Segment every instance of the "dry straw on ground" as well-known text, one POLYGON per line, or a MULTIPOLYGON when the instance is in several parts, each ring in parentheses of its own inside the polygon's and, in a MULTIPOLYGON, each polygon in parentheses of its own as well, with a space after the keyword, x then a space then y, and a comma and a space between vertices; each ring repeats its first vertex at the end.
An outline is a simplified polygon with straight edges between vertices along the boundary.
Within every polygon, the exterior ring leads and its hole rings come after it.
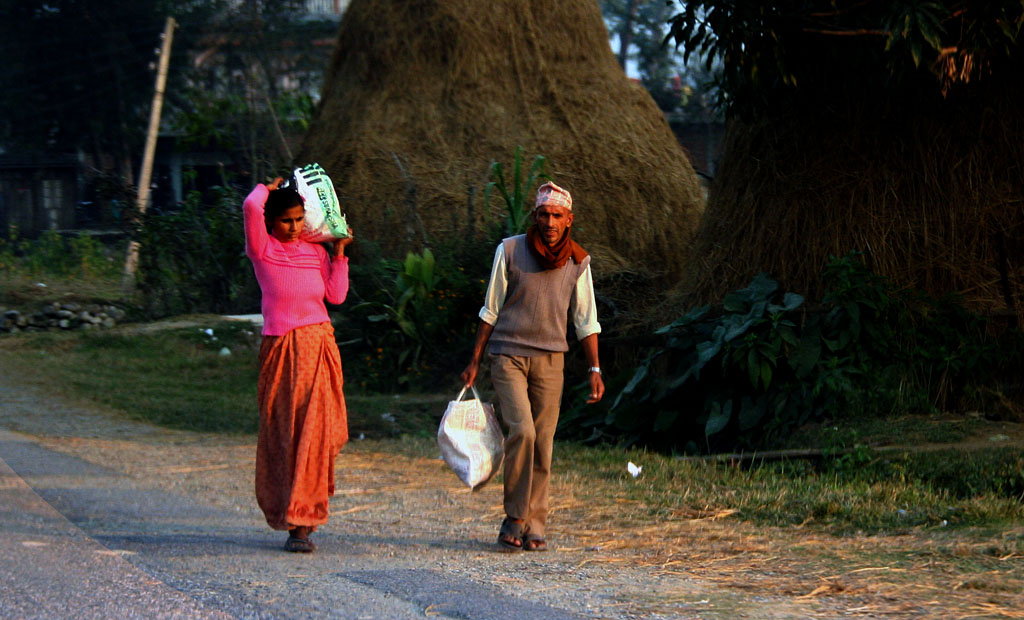
MULTIPOLYGON (((1024 579, 1015 541, 1022 533, 1013 527, 987 540, 918 530, 898 535, 834 536, 814 529, 759 527, 740 521, 733 510, 686 508, 668 516, 630 497, 633 478, 599 481, 562 468, 553 479, 550 534, 557 551, 544 557, 547 564, 534 569, 551 571, 551 595, 576 596, 582 570, 594 570, 594 583, 581 584, 585 588, 623 587, 620 608, 604 608, 601 617, 677 617, 686 604, 711 597, 718 608, 709 617, 796 617, 805 618, 878 617, 1019 618, 1024 579), (723 607, 732 596, 738 601, 761 601, 761 616, 730 615, 723 607), (598 575, 623 574, 623 580, 600 581, 598 575)), ((340 535, 373 533, 383 540, 426 542, 465 552, 470 576, 489 575, 492 581, 515 580, 520 569, 510 564, 507 575, 493 574, 477 554, 493 542, 502 514, 500 480, 471 494, 438 459, 398 454, 387 445, 348 446, 338 460, 339 493, 331 502, 331 523, 327 529, 340 535)), ((141 438, 41 438, 48 447, 112 467, 174 493, 187 493, 226 510, 250 509, 254 446, 245 441, 170 432, 163 438, 148 434, 141 438)), ((695 612, 682 617, 707 617, 695 612)))
POLYGON ((637 271, 671 277, 680 273, 682 256, 696 226, 703 199, 699 181, 658 108, 641 86, 630 82, 615 62, 598 6, 591 0, 503 0, 482 3, 475 0, 353 0, 343 17, 323 93, 323 102, 297 159, 320 162, 330 174, 354 228, 362 238, 379 242, 393 256, 444 239, 480 239, 503 215, 497 198, 487 209, 482 198, 491 161, 502 161, 509 175, 514 149, 522 144, 526 166, 537 153, 549 157, 553 179, 573 192, 576 208, 575 236, 593 255, 597 274, 637 271))
POLYGON ((862 110, 837 111, 820 107, 805 113, 789 112, 747 123, 733 122, 727 134, 724 155, 694 247, 686 288, 693 301, 715 303, 727 292, 745 285, 760 270, 779 278, 784 288, 819 298, 822 291, 820 272, 828 257, 861 250, 873 271, 891 278, 898 286, 919 289, 938 297, 955 292, 974 311, 1024 317, 1024 119, 1019 112, 1024 93, 1017 86, 980 91, 973 96, 920 106, 903 118, 880 119, 862 110))
MULTIPOLYGON (((608 618, 692 617, 823 618, 856 617, 1013 618, 1024 608, 1024 563, 1019 546, 1024 534, 1019 523, 982 530, 924 528, 879 535, 834 534, 810 524, 788 527, 760 527, 746 521, 729 506, 713 506, 637 498, 638 485, 654 484, 645 471, 638 479, 627 474, 624 457, 618 474, 571 465, 570 447, 557 446, 549 533, 556 552, 512 559, 495 552, 497 528, 503 515, 500 480, 470 494, 439 458, 429 441, 352 442, 337 460, 338 492, 331 502, 330 541, 322 552, 373 554, 383 558, 398 552, 443 559, 445 573, 497 585, 520 596, 517 586, 524 576, 542 574, 551 591, 527 593, 559 608, 611 592, 617 602, 592 611, 608 618), (370 536, 374 544, 358 542, 370 536)), ((5 407, 0 408, 0 425, 47 447, 126 474, 137 487, 184 495, 237 516, 238 528, 267 531, 252 492, 256 437, 190 433, 163 429, 113 416, 109 412, 57 399, 45 383, 32 383, 32 389, 4 381, 5 407)), ((701 486, 709 482, 696 475, 691 484, 701 486)))

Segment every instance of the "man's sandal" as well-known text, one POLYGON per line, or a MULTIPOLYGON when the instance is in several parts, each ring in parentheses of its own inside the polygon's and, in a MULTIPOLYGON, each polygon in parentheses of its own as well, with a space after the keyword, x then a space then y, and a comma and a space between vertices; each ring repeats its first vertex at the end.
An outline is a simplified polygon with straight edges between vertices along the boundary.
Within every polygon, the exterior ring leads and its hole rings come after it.
POLYGON ((507 517, 503 521, 499 532, 498 543, 505 549, 509 551, 522 551, 524 543, 523 541, 525 524, 521 522, 518 523, 507 517))
POLYGON ((524 538, 523 545, 524 551, 532 551, 541 552, 549 550, 545 539, 543 537, 535 535, 528 535, 524 538))

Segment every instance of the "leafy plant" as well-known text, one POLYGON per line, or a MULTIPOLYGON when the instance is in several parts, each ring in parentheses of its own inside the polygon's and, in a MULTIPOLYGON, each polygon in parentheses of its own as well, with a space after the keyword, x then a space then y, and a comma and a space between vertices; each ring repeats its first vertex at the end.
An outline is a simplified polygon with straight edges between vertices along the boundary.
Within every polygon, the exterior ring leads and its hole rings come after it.
POLYGON ((20 238, 16 226, 10 226, 7 239, 0 239, 0 270, 32 276, 85 278, 90 279, 111 277, 119 267, 113 260, 107 247, 86 234, 80 234, 67 238, 53 230, 44 231, 36 240, 20 238))
POLYGON ((468 358, 486 283, 485 279, 468 275, 464 264, 476 264, 494 252, 491 243, 460 240, 456 243, 442 243, 421 253, 408 253, 404 262, 373 255, 376 247, 371 243, 360 245, 361 259, 353 268, 350 302, 341 307, 336 333, 342 348, 343 357, 356 358, 360 363, 351 369, 350 379, 363 388, 385 392, 435 390, 440 381, 456 382, 458 371, 468 358))
POLYGON ((491 193, 496 187, 503 199, 506 211, 505 229, 508 235, 520 234, 525 231, 528 225, 532 208, 530 201, 531 192, 539 180, 551 180, 546 172, 547 160, 543 155, 536 155, 524 179, 522 175, 522 147, 517 145, 513 159, 512 178, 507 183, 502 163, 495 161, 490 165, 489 174, 494 179, 485 186, 485 205, 489 206, 491 193))
POLYGON ((803 297, 792 293, 778 294, 778 284, 762 273, 747 287, 726 296, 720 316, 709 318, 709 307, 700 307, 655 333, 666 338, 664 346, 653 351, 641 364, 614 401, 604 423, 623 429, 647 427, 654 437, 659 434, 672 446, 682 431, 691 451, 697 448, 696 439, 703 434, 703 445, 710 449, 722 437, 742 436, 756 428, 778 432, 785 430, 782 420, 806 421, 812 411, 813 390, 808 386, 798 390, 797 377, 809 375, 819 356, 812 339, 801 340, 790 314, 804 303, 803 297), (643 420, 642 410, 655 412, 652 420, 643 420))
POLYGON ((613 437, 662 449, 694 451, 730 448, 755 448, 773 443, 809 421, 852 415, 881 415, 898 411, 956 408, 965 404, 964 398, 985 385, 997 393, 1024 364, 1024 334, 1015 330, 998 339, 989 336, 983 320, 966 312, 951 300, 933 300, 913 292, 896 291, 888 281, 870 272, 855 253, 829 262, 824 271, 827 292, 820 307, 808 308, 799 294, 781 292, 777 283, 765 274, 757 275, 747 287, 727 295, 720 308, 698 307, 654 334, 664 339, 635 369, 602 419, 590 419, 583 424, 594 428, 597 436, 613 437))
POLYGON ((149 314, 155 316, 196 312, 212 312, 217 313, 255 311, 259 306, 260 293, 251 265, 245 255, 241 208, 242 197, 238 191, 225 183, 212 189, 208 197, 195 190, 189 192, 180 207, 174 210, 149 210, 137 234, 141 244, 138 287, 146 293, 141 299, 149 314))
MULTIPOLYGON (((435 260, 431 250, 427 247, 421 255, 409 251, 397 274, 392 293, 394 299, 393 303, 367 302, 358 306, 354 310, 366 308, 378 309, 384 311, 367 317, 371 323, 389 321, 393 326, 411 345, 400 349, 397 361, 398 367, 417 366, 426 338, 424 325, 418 320, 423 314, 423 308, 438 279, 435 275, 435 260)), ((399 376, 399 383, 408 382, 408 377, 399 376)))
POLYGON ((424 350, 432 349, 437 339, 437 333, 446 322, 432 308, 445 292, 437 287, 441 280, 436 269, 436 261, 432 251, 427 248, 421 253, 408 252, 404 261, 397 264, 393 261, 382 261, 385 268, 393 266, 396 272, 391 290, 384 292, 391 298, 387 301, 366 301, 355 306, 352 311, 359 314, 369 311, 364 317, 369 323, 362 339, 371 347, 364 360, 368 366, 376 366, 375 378, 380 379, 368 387, 391 391, 396 387, 407 388, 430 366, 423 358, 424 350))
POLYGON ((110 274, 121 267, 111 257, 107 255, 106 248, 92 237, 86 234, 81 234, 72 238, 68 243, 71 256, 76 269, 85 277, 102 277, 110 274))
MULTIPOLYGON (((872 91, 889 90, 917 79, 920 67, 930 67, 943 94, 954 84, 971 82, 997 64, 1014 57, 1024 18, 1024 7, 1016 0, 965 3, 948 0, 921 2, 876 2, 838 3, 833 0, 815 0, 807 2, 736 2, 721 0, 702 0, 682 3, 682 10, 670 18, 669 39, 683 49, 687 58, 692 54, 705 59, 708 68, 721 61, 721 103, 743 114, 757 108, 786 91, 795 93, 799 83, 805 96, 810 86, 820 87, 824 75, 839 75, 847 87, 836 92, 848 97, 854 83, 876 84, 885 79, 885 88, 865 89, 872 91)), ((896 97, 906 94, 893 90, 896 97)))
POLYGON ((0 238, 0 270, 8 272, 12 271, 17 268, 18 264, 17 256, 15 252, 18 240, 17 227, 13 225, 9 225, 7 233, 7 238, 0 238))

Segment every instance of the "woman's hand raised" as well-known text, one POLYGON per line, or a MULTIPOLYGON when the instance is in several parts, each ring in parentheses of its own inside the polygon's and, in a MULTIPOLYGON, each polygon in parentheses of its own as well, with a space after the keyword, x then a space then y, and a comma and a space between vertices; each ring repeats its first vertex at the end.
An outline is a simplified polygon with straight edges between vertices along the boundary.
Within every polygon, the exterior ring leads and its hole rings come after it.
POLYGON ((352 243, 354 240, 354 231, 350 226, 348 229, 348 236, 344 238, 333 241, 333 252, 334 256, 339 257, 344 256, 345 247, 352 243))

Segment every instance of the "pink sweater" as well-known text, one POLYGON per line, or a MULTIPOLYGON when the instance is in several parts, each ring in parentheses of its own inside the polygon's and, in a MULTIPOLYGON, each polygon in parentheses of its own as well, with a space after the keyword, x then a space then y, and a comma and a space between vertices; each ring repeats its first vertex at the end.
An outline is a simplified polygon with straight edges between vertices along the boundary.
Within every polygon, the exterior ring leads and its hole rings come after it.
POLYGON ((264 320, 262 335, 280 336, 297 327, 330 321, 323 299, 332 304, 341 304, 346 298, 349 286, 347 257, 336 257, 332 259, 322 246, 301 240, 284 243, 267 233, 264 217, 264 207, 270 191, 264 184, 258 184, 244 201, 243 210, 246 252, 254 266, 254 271, 262 292, 261 308, 264 320))

